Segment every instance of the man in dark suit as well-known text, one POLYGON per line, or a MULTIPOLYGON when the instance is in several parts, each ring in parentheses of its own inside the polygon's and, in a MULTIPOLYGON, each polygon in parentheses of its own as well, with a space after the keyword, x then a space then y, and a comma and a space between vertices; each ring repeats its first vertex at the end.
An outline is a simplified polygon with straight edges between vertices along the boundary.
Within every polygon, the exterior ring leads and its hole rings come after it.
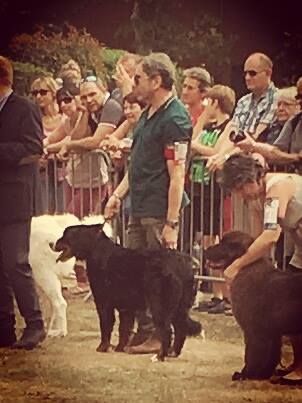
POLYGON ((42 136, 43 132, 41 119, 38 107, 28 100, 17 95, 12 91, 13 71, 11 63, 5 58, 0 55, 0 347, 7 347, 31 349, 37 346, 45 337, 44 325, 30 265, 28 261, 31 218, 34 213, 34 199, 37 175, 37 160, 42 153, 42 136), (20 340, 16 341, 15 329, 14 296, 20 312, 25 321, 26 325, 20 340))

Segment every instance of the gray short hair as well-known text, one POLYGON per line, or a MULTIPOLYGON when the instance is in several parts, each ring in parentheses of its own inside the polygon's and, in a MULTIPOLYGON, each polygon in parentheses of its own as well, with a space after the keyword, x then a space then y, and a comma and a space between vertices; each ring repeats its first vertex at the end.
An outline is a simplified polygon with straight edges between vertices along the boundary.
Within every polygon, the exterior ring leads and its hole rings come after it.
POLYGON ((211 87, 212 85, 212 79, 210 74, 205 68, 199 67, 192 67, 185 70, 184 71, 184 75, 185 79, 186 77, 194 79, 198 81, 199 83, 199 91, 203 91, 211 87))
POLYGON ((160 75, 162 80, 162 88, 168 90, 172 90, 176 77, 176 71, 175 67, 170 58, 167 54, 163 53, 151 53, 150 55, 143 57, 142 64, 142 68, 145 73, 150 77, 156 75, 160 75))
POLYGON ((294 103, 296 102, 297 88, 298 87, 293 86, 292 87, 288 87, 280 89, 277 92, 277 98, 278 100, 282 99, 294 103))

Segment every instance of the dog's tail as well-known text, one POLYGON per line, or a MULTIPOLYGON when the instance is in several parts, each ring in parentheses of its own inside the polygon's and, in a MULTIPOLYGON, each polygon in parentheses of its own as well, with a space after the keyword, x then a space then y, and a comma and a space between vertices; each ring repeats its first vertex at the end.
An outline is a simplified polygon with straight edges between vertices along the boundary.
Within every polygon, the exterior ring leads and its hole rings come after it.
POLYGON ((186 322, 186 326, 187 336, 198 336, 202 331, 202 326, 200 322, 193 320, 188 314, 186 322))

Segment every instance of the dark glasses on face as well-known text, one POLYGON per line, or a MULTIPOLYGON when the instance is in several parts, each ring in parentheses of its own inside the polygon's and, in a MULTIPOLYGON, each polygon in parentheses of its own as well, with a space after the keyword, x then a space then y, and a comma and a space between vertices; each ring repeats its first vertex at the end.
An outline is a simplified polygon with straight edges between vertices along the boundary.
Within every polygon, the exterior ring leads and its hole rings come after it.
POLYGON ((73 100, 73 98, 71 97, 66 97, 64 98, 58 101, 60 102, 57 103, 62 104, 60 103, 70 104, 73 100))
POLYGON ((39 89, 41 90, 33 90, 31 91, 31 95, 35 97, 39 94, 41 96, 46 96, 49 91, 50 90, 43 89, 39 89))
POLYGON ((246 70, 244 71, 244 75, 245 77, 248 73, 250 77, 254 77, 258 74, 261 73, 254 70, 246 70))
POLYGON ((302 92, 300 95, 300 93, 296 95, 295 98, 297 101, 301 101, 302 99, 302 92))

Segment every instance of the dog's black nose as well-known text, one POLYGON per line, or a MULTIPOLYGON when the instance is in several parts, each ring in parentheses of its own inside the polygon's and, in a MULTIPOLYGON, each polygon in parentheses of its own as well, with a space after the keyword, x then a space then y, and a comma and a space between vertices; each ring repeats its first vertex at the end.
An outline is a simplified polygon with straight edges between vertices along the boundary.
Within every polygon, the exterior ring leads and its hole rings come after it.
POLYGON ((50 250, 54 250, 54 242, 49 242, 49 247, 52 249, 50 250))

